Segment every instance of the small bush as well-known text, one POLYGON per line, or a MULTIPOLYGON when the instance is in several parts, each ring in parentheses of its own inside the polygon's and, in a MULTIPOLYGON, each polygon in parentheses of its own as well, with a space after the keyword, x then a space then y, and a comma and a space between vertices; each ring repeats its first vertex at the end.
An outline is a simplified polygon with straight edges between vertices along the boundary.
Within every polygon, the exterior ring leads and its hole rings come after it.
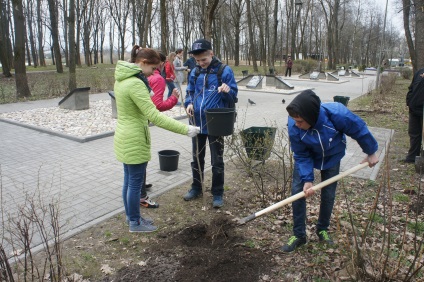
POLYGON ((358 65, 358 70, 362 72, 365 70, 366 66, 367 65, 360 65, 359 67, 358 65))
POLYGON ((318 69, 319 63, 319 62, 315 60, 311 59, 306 59, 308 60, 295 60, 293 64, 293 72, 300 73, 302 74, 311 72, 318 69))
POLYGON ((401 72, 401 76, 405 79, 411 80, 410 79, 412 78, 413 74, 411 69, 409 68, 402 68, 400 72, 401 72))

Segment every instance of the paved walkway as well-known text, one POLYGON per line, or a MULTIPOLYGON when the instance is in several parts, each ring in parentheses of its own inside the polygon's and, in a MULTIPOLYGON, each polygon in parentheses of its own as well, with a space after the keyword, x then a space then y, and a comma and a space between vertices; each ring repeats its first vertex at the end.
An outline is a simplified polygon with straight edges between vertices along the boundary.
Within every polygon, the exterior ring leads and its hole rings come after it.
MULTIPOLYGON (((116 161, 113 151, 113 137, 107 137, 85 143, 81 143, 11 124, 0 122, 0 152, 1 208, 0 220, 6 220, 8 214, 15 215, 20 206, 25 204, 25 198, 30 197, 41 198, 45 206, 54 199, 60 203, 62 230, 66 238, 95 224, 123 211, 121 192, 123 173, 122 164, 116 161)), ((152 149, 152 158, 148 166, 148 182, 154 184, 153 191, 149 194, 152 198, 191 179, 190 158, 191 139, 156 127, 151 127, 152 149), (160 172, 157 152, 166 149, 172 149, 180 151, 179 170, 172 172, 160 172)), ((281 130, 286 128, 287 118, 286 105, 297 95, 289 95, 247 91, 243 86, 239 91, 238 116, 236 131, 253 126, 276 126, 281 130), (248 98, 256 102, 256 106, 250 106, 247 101, 248 98), (281 102, 285 98, 285 105, 281 102)), ((294 86, 312 88, 321 98, 323 102, 332 101, 332 97, 336 95, 349 96, 352 100, 366 92, 375 81, 375 77, 366 77, 360 79, 356 78, 342 84, 321 83, 314 81, 294 80, 290 81, 294 86)), ((49 100, 0 105, 0 112, 5 112, 45 107, 56 106, 60 99, 49 100)), ((342 171, 359 164, 364 156, 356 142, 349 142, 346 156, 342 163, 342 171)), ((384 159, 385 149, 392 135, 392 129, 371 128, 380 146, 379 150, 380 160, 384 159)), ((355 173, 357 177, 375 179, 379 167, 371 169, 367 168, 355 173)), ((107 93, 91 95, 89 99, 109 99, 107 93)), ((3 241, 2 244, 9 250, 10 246, 3 241)))

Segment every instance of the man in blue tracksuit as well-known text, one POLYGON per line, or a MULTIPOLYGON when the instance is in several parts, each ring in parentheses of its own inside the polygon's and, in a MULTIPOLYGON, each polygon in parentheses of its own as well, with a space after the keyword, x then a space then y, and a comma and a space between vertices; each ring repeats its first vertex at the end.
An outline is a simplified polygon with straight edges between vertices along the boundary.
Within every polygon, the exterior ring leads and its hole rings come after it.
POLYGON ((192 54, 198 65, 190 72, 185 103, 186 112, 190 117, 190 124, 201 127, 201 132, 192 140, 193 160, 191 164, 192 168, 193 180, 190 190, 184 196, 184 200, 188 201, 199 197, 202 193, 202 184, 205 160, 206 141, 208 141, 211 154, 212 176, 212 183, 211 192, 213 196, 213 208, 219 208, 223 206, 224 176, 224 164, 223 160, 224 144, 224 138, 221 136, 210 136, 207 131, 205 110, 213 108, 223 108, 227 107, 236 100, 238 91, 237 84, 235 80, 233 71, 227 66, 221 68, 222 62, 213 55, 212 46, 210 42, 204 39, 198 39, 192 45, 192 50, 188 53, 192 54))
MULTIPOLYGON (((362 162, 369 162, 370 168, 378 163, 378 158, 375 154, 378 148, 378 144, 368 129, 364 121, 342 104, 335 102, 321 104, 320 98, 311 90, 305 90, 296 97, 286 108, 289 114, 288 126, 290 145, 293 152, 295 161, 293 174, 292 195, 304 191, 306 197, 313 195, 314 168, 321 171, 321 182, 339 174, 340 160, 344 157, 346 148, 346 138, 345 134, 356 140, 366 155, 362 162)), ((337 181, 321 189, 321 200, 319 217, 316 227, 316 233, 320 241, 330 245, 334 243, 327 234, 335 199, 337 181)), ((283 252, 291 252, 300 246, 306 244, 306 201, 304 197, 292 203, 293 215, 293 234, 287 243, 281 248, 283 252)))

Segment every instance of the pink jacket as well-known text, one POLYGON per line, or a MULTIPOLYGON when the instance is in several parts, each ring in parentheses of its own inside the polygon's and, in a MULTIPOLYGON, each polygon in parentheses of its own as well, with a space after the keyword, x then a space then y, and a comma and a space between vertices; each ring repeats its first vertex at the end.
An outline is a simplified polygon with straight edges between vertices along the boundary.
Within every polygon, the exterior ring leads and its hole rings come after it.
POLYGON ((151 87, 154 94, 151 98, 153 103, 155 104, 157 109, 162 112, 168 110, 172 108, 177 104, 178 100, 175 96, 171 95, 168 99, 164 101, 163 98, 166 87, 166 83, 164 78, 160 74, 159 70, 156 69, 152 75, 148 76, 148 80, 150 87, 151 87))

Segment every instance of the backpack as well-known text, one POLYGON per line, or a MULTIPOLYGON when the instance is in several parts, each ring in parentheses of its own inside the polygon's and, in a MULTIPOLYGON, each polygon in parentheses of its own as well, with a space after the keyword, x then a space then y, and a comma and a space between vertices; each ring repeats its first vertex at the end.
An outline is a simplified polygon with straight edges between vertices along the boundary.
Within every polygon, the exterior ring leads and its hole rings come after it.
MULTIPOLYGON (((218 83, 218 87, 222 85, 222 74, 224 70, 227 65, 222 63, 219 67, 219 68, 216 74, 217 75, 218 83)), ((200 74, 200 66, 196 65, 195 73, 194 78, 194 85, 196 85, 196 83, 197 79, 200 74)), ((237 97, 234 99, 230 99, 228 108, 235 108, 235 103, 239 102, 237 97)), ((209 73, 205 75, 208 76, 209 74, 209 73)), ((206 78, 206 82, 207 84, 207 80, 206 78)))

